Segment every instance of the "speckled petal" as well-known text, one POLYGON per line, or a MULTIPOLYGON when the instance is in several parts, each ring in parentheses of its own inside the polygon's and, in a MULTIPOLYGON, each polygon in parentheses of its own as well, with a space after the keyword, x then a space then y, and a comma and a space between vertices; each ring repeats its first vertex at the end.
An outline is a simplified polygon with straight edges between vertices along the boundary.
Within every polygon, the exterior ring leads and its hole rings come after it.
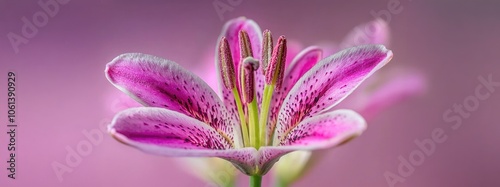
POLYGON ((301 51, 292 61, 290 65, 291 66, 287 68, 285 75, 285 79, 283 85, 291 89, 298 79, 314 66, 314 65, 322 59, 322 51, 319 47, 311 46, 301 51))
POLYGON ((268 132, 273 132, 276 125, 276 120, 282 103, 288 93, 300 77, 301 77, 319 61, 322 59, 322 50, 317 47, 311 46, 301 51, 291 62, 289 67, 286 67, 286 71, 284 77, 282 86, 276 90, 273 96, 271 107, 270 119, 268 125, 268 132))
POLYGON ((373 44, 380 44, 387 45, 389 42, 389 29, 387 23, 382 19, 379 18, 372 21, 356 26, 343 40, 340 45, 340 49, 348 48, 360 45, 373 44))
POLYGON ((211 88, 198 77, 189 72, 174 62, 145 54, 131 53, 120 55, 108 64, 105 72, 108 79, 115 86, 146 106, 159 107, 179 112, 203 122, 222 132, 232 140, 235 140, 234 135, 238 135, 234 127, 235 123, 235 118, 227 113, 225 108, 222 102, 211 88))
POLYGON ((262 147, 259 151, 260 155, 258 165, 262 168, 262 172, 266 172, 278 161, 280 157, 288 153, 299 150, 310 150, 330 148, 344 143, 361 134, 366 128, 365 120, 358 114, 350 110, 338 110, 309 118, 303 121, 288 134, 279 146, 271 147, 262 147))
POLYGON ((116 115, 109 128, 109 131, 115 139, 123 143, 148 153, 165 156, 192 157, 219 157, 230 161, 238 167, 247 172, 252 172, 254 167, 256 151, 254 148, 233 149, 230 140, 222 135, 214 129, 202 122, 180 113, 166 109, 153 107, 141 107, 139 108, 133 108, 123 111, 116 115))
POLYGON ((392 57, 392 52, 381 45, 366 45, 344 50, 320 61, 310 70, 300 78, 285 99, 278 115, 278 122, 274 138, 273 144, 279 144, 283 137, 301 121, 306 118, 322 112, 334 106, 350 94, 363 81, 377 70, 386 64, 392 57))
POLYGON ((166 109, 153 107, 139 107, 125 110, 117 114, 109 128, 112 135, 125 144, 129 144, 132 142, 155 145, 172 149, 201 150, 213 149, 216 150, 224 150, 234 147, 231 140, 217 132, 217 130, 200 121, 180 113, 166 109))
POLYGON ((366 123, 362 116, 351 110, 345 110, 341 109, 319 115, 306 119, 300 123, 288 133, 286 135, 282 141, 280 141, 280 146, 302 148, 300 149, 309 150, 327 148, 339 144, 348 139, 360 135, 366 128, 366 123))

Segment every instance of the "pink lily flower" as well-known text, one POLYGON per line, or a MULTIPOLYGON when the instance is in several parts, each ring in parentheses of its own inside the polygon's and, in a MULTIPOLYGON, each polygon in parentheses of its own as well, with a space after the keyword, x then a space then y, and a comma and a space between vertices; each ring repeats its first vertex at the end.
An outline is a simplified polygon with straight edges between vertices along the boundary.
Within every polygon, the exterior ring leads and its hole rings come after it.
POLYGON ((254 21, 243 18, 238 18, 226 24, 217 49, 217 64, 219 75, 222 100, 209 86, 198 77, 174 62, 150 55, 136 53, 120 55, 107 65, 105 73, 111 83, 146 107, 133 108, 125 110, 117 114, 109 127, 109 131, 115 139, 125 144, 149 153, 166 156, 217 157, 230 161, 240 170, 247 175, 259 177, 265 174, 281 156, 296 150, 312 150, 333 147, 361 134, 367 128, 364 119, 354 111, 348 110, 328 111, 345 98, 368 77, 391 60, 393 53, 382 45, 366 45, 350 48, 318 61, 322 58, 320 50, 312 49, 301 55, 301 59, 291 63, 286 62, 287 41, 283 35, 279 37, 277 44, 273 49, 271 33, 267 30, 262 33, 254 21))

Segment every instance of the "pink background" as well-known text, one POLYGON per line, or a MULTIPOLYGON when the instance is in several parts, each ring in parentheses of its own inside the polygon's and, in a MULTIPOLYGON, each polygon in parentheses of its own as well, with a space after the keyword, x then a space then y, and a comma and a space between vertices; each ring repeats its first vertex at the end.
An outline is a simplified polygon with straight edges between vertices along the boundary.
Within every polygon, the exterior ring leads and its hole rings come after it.
MULTIPOLYGON (((263 27, 309 45, 318 43, 339 41, 355 25, 372 20, 371 11, 386 10, 389 0, 365 1, 287 1, 257 2, 245 0, 232 11, 224 13, 221 21, 210 1, 189 2, 185 1, 152 1, 148 2, 108 0, 94 1, 73 0, 59 7, 60 11, 25 44, 19 45, 19 53, 15 53, 6 36, 10 31, 20 35, 23 15, 30 19, 33 14, 42 10, 36 1, 14 1, 0 0, 0 78, 0 143, 0 186, 72 186, 77 187, 96 186, 153 186, 204 186, 202 182, 180 170, 175 159, 148 155, 120 144, 106 135, 72 171, 63 175, 63 180, 59 181, 51 166, 53 162, 65 163, 66 147, 75 149, 80 142, 87 140, 82 131, 98 130, 99 124, 109 121, 116 111, 112 95, 119 93, 104 77, 105 64, 121 53, 130 52, 148 53, 173 60, 190 69, 203 67, 207 53, 212 51, 224 21, 243 15, 255 20, 263 27), (8 71, 16 71, 18 81, 18 160, 16 180, 6 178, 7 143, 6 130, 6 75, 8 71)), ((416 147, 413 140, 429 138, 434 129, 443 128, 448 138, 444 143, 438 144, 434 153, 426 158, 422 165, 415 167, 414 173, 395 186, 457 187, 468 186, 500 186, 500 135, 499 116, 500 93, 496 91, 465 119, 459 129, 451 131, 451 124, 443 120, 443 113, 473 94, 479 83, 477 77, 492 74, 493 80, 500 81, 499 51, 500 47, 500 2, 488 1, 421 1, 399 0, 403 11, 392 15, 389 24, 392 31, 391 46, 395 56, 390 65, 417 68, 428 76, 429 86, 426 95, 408 100, 379 114, 370 121, 368 130, 360 137, 347 145, 331 151, 297 186, 389 186, 383 174, 387 171, 397 173, 400 155, 407 158, 416 147)))

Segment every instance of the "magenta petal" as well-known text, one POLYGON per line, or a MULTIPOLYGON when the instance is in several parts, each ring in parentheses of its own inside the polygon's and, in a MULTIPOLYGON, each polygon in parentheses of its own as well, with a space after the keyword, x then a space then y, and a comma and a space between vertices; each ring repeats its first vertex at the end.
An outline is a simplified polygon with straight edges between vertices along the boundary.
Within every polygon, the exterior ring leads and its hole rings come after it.
POLYGON ((292 87, 294 86, 298 79, 314 66, 316 63, 322 59, 322 50, 317 47, 311 46, 301 51, 292 61, 287 68, 284 77, 282 87, 278 88, 277 89, 274 94, 271 106, 272 106, 271 110, 269 123, 268 128, 268 132, 273 132, 276 124, 276 120, 282 103, 285 98, 292 87))
POLYGON ((149 55, 143 54, 124 54, 117 57, 107 65, 106 71, 106 75, 109 81, 118 88, 128 94, 139 102, 147 106, 164 108, 182 113, 210 125, 214 128, 223 132, 231 139, 233 139, 234 130, 234 117, 228 115, 223 104, 213 90, 204 82, 198 77, 184 69, 174 62, 149 55))
POLYGON ((177 112, 161 108, 149 107, 142 107, 140 108, 133 108, 123 111, 116 115, 112 123, 109 128, 110 133, 119 141, 127 145, 131 146, 148 153, 165 156, 200 157, 219 157, 230 161, 245 172, 254 172, 255 155, 257 151, 253 148, 234 149, 229 139, 211 127, 200 121, 177 112))
POLYGON ((358 114, 350 110, 338 110, 309 118, 303 121, 289 133, 286 135, 284 140, 279 143, 279 146, 271 147, 262 147, 259 151, 261 155, 258 163, 262 170, 266 171, 271 168, 276 161, 282 156, 288 153, 299 150, 311 150, 328 148, 340 145, 349 140, 360 135, 366 128, 365 120, 358 114))
POLYGON ((291 86, 292 88, 300 77, 301 77, 319 61, 322 59, 322 51, 320 48, 312 46, 305 49, 300 52, 292 61, 289 68, 288 66, 285 74, 283 86, 291 90, 291 86))
POLYGON ((125 110, 117 114, 109 128, 112 135, 125 144, 130 144, 137 143, 153 145, 170 149, 195 150, 225 150, 233 147, 231 138, 229 139, 210 126, 200 121, 180 113, 166 109, 153 107, 140 107, 125 110))
POLYGON ((337 145, 350 138, 360 135, 366 128, 366 121, 357 113, 350 110, 338 110, 326 113, 306 119, 300 123, 288 133, 283 138, 279 145, 288 148, 298 148, 308 150, 326 148, 337 145))
MULTIPOLYGON (((344 50, 320 61, 310 70, 300 78, 285 99, 279 113, 277 126, 274 139, 280 139, 302 120, 315 114, 320 113, 334 106, 346 97, 368 77, 388 62, 392 57, 392 52, 381 45, 367 45, 344 50)), ((275 144, 279 142, 272 142, 275 144)))
POLYGON ((360 45, 373 44, 380 44, 387 45, 389 42, 389 29, 387 24, 383 19, 378 18, 370 22, 359 25, 354 28, 344 39, 340 44, 340 48, 343 49, 352 47, 360 45))

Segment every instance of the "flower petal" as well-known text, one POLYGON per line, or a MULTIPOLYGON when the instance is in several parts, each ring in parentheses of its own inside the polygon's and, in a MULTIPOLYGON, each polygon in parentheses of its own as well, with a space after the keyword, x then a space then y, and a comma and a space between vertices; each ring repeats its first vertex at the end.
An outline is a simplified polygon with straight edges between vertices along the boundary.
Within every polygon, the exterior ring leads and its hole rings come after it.
POLYGON ((299 122, 306 118, 322 112, 334 106, 346 97, 368 77, 388 62, 392 57, 392 52, 381 45, 367 45, 344 50, 336 54, 324 59, 319 62, 303 76, 299 80, 289 93, 285 99, 279 113, 277 127, 275 133, 273 144, 277 145, 299 122))
POLYGON ((260 155, 261 155, 258 163, 263 172, 267 172, 280 157, 288 153, 299 150, 309 150, 322 149, 340 145, 361 134, 366 128, 365 120, 358 114, 350 110, 338 110, 309 118, 303 121, 289 133, 286 135, 284 140, 280 142, 279 146, 275 146, 261 147, 259 151, 260 155))
POLYGON ((364 90, 368 92, 364 99, 366 102, 360 110, 361 114, 366 117, 372 117, 380 111, 401 101, 410 97, 423 93, 427 88, 426 81, 424 77, 421 73, 413 71, 408 70, 404 71, 388 72, 386 79, 383 83, 374 90, 369 91, 364 90))
POLYGON ((180 113, 166 109, 153 107, 139 107, 125 110, 116 115, 110 127, 111 134, 123 143, 128 144, 138 143, 155 145, 163 147, 167 147, 172 149, 195 150, 222 150, 232 148, 232 141, 222 135, 215 129, 200 121, 180 113))
POLYGON ((319 47, 311 46, 301 51, 292 61, 290 65, 291 66, 287 68, 283 85, 283 87, 287 87, 290 90, 300 77, 301 77, 319 61, 322 59, 322 51, 319 47))
POLYGON ((309 150, 326 148, 337 145, 353 137, 360 135, 366 128, 366 122, 359 114, 351 110, 345 110, 341 109, 316 116, 306 119, 303 121, 289 132, 280 144, 280 146, 291 148, 299 148, 303 150, 309 150))
POLYGON ((198 77, 184 69, 174 62, 145 54, 131 53, 120 55, 108 64, 105 72, 108 79, 115 86, 146 106, 167 108, 167 109, 179 112, 208 124, 217 130, 222 132, 232 140, 237 140, 239 139, 232 136, 240 134, 234 128, 235 122, 233 117, 227 114, 225 107, 213 90, 204 82, 198 77))
POLYGON ((373 44, 380 44, 387 45, 389 41, 389 29, 387 23, 382 19, 378 18, 373 21, 356 26, 343 40, 340 45, 340 49, 348 48, 360 45, 373 44))
POLYGON ((219 132, 211 127, 200 121, 180 113, 166 109, 153 107, 141 107, 139 108, 133 108, 123 111, 116 115, 109 128, 109 131, 115 139, 127 145, 131 146, 148 153, 165 156, 194 157, 219 157, 233 162, 237 167, 249 172, 253 171, 253 166, 255 162, 256 149, 252 148, 233 149, 230 140, 219 132))
MULTIPOLYGON (((283 83, 281 87, 277 89, 273 96, 270 118, 268 125, 268 132, 273 132, 276 125, 277 115, 278 117, 280 106, 290 90, 295 84, 299 78, 315 65, 322 57, 322 50, 317 47, 311 46, 301 51, 292 61, 286 71, 284 76, 283 83)), ((272 136, 268 138, 271 140, 272 136)), ((273 134, 269 134, 270 136, 273 134)))

